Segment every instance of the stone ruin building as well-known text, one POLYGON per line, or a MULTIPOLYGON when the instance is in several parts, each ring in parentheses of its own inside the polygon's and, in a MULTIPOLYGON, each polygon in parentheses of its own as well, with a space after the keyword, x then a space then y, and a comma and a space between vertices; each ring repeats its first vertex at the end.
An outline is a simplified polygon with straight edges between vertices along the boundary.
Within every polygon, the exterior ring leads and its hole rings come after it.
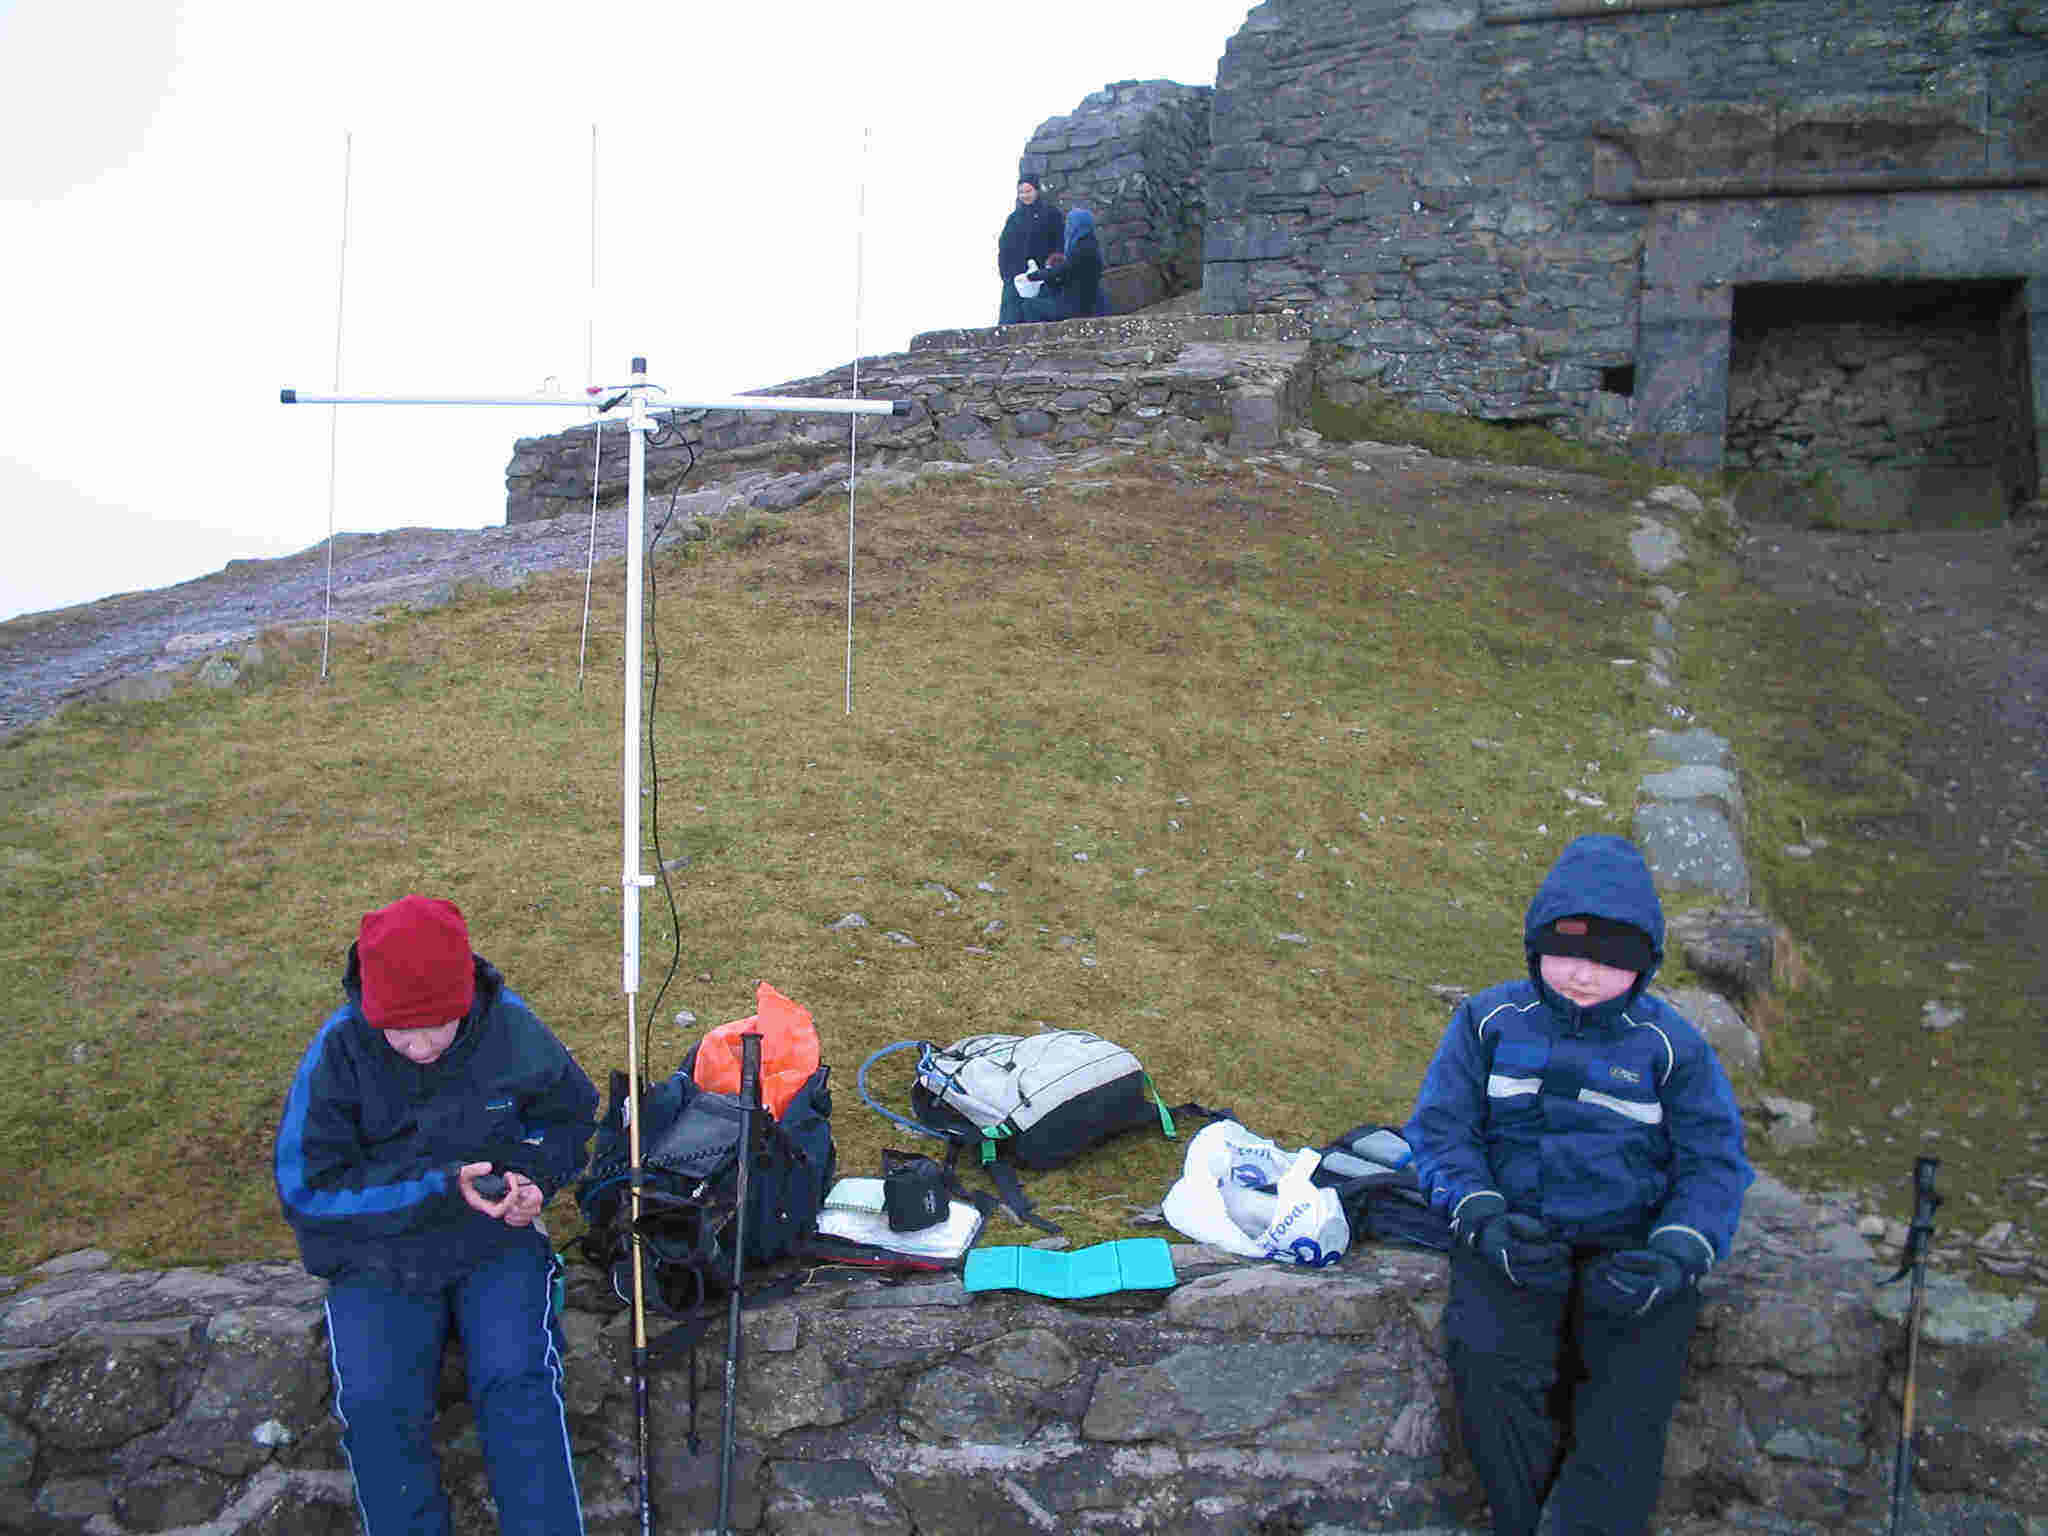
POLYGON ((1119 311, 1198 288, 1207 315, 1295 313, 1309 323, 1318 388, 1339 401, 1379 397, 1495 422, 1544 422, 1682 470, 1752 472, 1743 494, 1854 524, 1997 522, 2044 492, 2048 455, 2048 11, 2035 0, 1266 0, 1227 44, 1213 89, 1126 81, 1040 127, 1021 157, 1060 202, 1096 210, 1119 311))
MULTIPOLYGON (((914 400, 913 416, 866 435, 872 461, 1017 458, 1094 443, 1268 446, 1316 392, 1343 405, 1378 399, 1500 423, 1541 424, 1675 469, 1737 476, 1736 504, 1750 516, 1866 527, 1989 525, 2048 498, 2048 5, 2042 0, 1265 0, 1227 43, 1213 89, 1158 80, 1116 82, 1038 127, 1019 159, 1059 203, 1095 212, 1116 320, 924 333, 906 353, 862 361, 868 390, 914 400)), ((839 432, 761 413, 709 412, 678 425, 725 464, 810 462, 823 485, 839 432)), ((590 428, 520 442, 508 471, 507 522, 552 517, 589 501, 590 428)), ((830 396, 848 387, 845 368, 773 392, 830 396)), ((610 467, 600 492, 623 491, 623 465, 610 467)), ((816 493, 802 485, 749 492, 773 498, 816 493)))

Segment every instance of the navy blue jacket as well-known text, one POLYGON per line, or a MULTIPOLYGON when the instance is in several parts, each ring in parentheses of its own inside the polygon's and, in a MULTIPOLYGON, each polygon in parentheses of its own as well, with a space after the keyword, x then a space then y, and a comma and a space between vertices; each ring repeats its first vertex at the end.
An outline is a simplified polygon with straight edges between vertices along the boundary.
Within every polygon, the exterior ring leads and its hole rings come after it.
POLYGON ((1650 872, 1636 847, 1621 837, 1589 836, 1570 843, 1546 877, 1524 920, 1529 976, 1476 993, 1458 1005, 1426 1075, 1406 1134, 1430 1201, 1454 1219, 1462 1202, 1483 1191, 1503 1195, 1510 1210, 1538 1217, 1562 1240, 1592 1246, 1638 1246, 1667 1227, 1699 1239, 1708 1265, 1728 1254, 1752 1172, 1745 1156, 1740 1112, 1714 1050, 1682 1014, 1645 990, 1656 963, 1623 996, 1582 1009, 1543 983, 1531 939, 1557 917, 1592 914, 1631 924, 1648 934, 1661 964, 1665 926, 1650 872))
POLYGON ((440 1290, 483 1262, 514 1248, 548 1245, 538 1227, 514 1228, 472 1210, 462 1199, 454 1169, 466 1162, 485 1161, 526 1174, 549 1195, 580 1172, 594 1126, 597 1092, 568 1052, 486 960, 475 957, 476 999, 447 1052, 424 1067, 394 1051, 361 1012, 360 970, 352 944, 344 974, 345 1003, 321 1025, 289 1089, 275 1144, 274 1179, 284 1215, 296 1234, 307 1271, 330 1278, 358 1274, 408 1292, 440 1290))
POLYGON ((1006 284, 1035 260, 1042 269, 1052 251, 1062 250, 1064 225, 1063 213, 1042 193, 1031 205, 1017 204, 1010 213, 999 236, 998 263, 1000 277, 1006 284))

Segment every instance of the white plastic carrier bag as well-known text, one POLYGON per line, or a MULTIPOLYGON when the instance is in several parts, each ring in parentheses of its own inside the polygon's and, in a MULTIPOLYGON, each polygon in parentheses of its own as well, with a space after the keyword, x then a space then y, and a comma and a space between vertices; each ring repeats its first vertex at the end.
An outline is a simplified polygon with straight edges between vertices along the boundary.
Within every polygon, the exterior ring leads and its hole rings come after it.
POLYGON ((1291 1154, 1232 1120, 1212 1122, 1195 1135, 1187 1148, 1182 1175, 1170 1189, 1161 1207, 1166 1220, 1185 1237, 1241 1255, 1317 1267, 1335 1262, 1347 1247, 1351 1232, 1336 1192, 1311 1183, 1322 1153, 1306 1146, 1291 1154))
POLYGON ((1042 277, 1035 259, 1028 263, 1027 271, 1016 275, 1013 279, 1013 284, 1018 295, 1025 298, 1037 297, 1043 285, 1042 277))

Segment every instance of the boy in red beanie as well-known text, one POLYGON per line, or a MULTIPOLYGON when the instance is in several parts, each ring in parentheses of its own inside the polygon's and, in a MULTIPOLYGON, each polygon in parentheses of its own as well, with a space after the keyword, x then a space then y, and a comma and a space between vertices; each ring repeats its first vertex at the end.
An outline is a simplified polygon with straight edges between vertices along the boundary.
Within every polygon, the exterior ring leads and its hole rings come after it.
POLYGON ((335 1399, 366 1536, 447 1536, 451 1517, 431 1439, 441 1356, 451 1325, 458 1333, 502 1532, 579 1536, 583 1526, 562 1395, 562 1334, 553 1313, 553 1256, 538 1218, 547 1198, 581 1170, 598 1100, 592 1084, 565 1049, 488 962, 472 953, 463 914, 450 902, 411 895, 364 916, 344 969, 345 1002, 322 1024, 291 1085, 275 1144, 275 1186, 309 1272, 325 1277, 335 1399), (489 1173, 503 1178, 504 1192, 486 1196, 477 1181, 489 1173))

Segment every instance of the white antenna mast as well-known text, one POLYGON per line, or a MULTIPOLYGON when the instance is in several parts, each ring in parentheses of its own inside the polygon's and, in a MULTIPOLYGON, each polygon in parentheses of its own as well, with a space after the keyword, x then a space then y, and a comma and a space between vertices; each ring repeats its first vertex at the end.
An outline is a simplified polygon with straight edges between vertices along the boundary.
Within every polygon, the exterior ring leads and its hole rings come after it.
MULTIPOLYGON (((624 402, 628 409, 629 473, 622 764, 622 977, 627 1009, 629 1187, 632 1228, 633 1365, 640 1446, 640 1483, 643 1532, 647 1526, 646 1363, 645 1279, 639 1225, 641 1215, 640 1056, 637 1005, 640 970, 641 892, 656 883, 656 877, 642 872, 641 803, 642 675, 646 438, 657 426, 648 405, 648 394, 662 390, 647 381, 645 358, 634 357, 628 384, 587 387, 583 397, 556 394, 492 397, 432 395, 306 395, 287 387, 279 393, 283 404, 536 406, 578 410, 599 399, 599 415, 624 402)), ((689 402, 668 402, 669 408, 847 415, 910 415, 911 401, 838 400, 805 397, 741 396, 689 402)))

